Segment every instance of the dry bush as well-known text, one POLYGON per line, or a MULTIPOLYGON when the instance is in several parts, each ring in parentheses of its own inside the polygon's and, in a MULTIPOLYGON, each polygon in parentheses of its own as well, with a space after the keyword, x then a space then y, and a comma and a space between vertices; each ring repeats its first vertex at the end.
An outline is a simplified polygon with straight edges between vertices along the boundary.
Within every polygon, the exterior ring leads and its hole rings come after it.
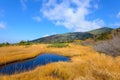
POLYGON ((113 35, 113 38, 110 40, 103 41, 98 43, 94 46, 95 50, 99 51, 100 52, 105 53, 109 55, 116 56, 120 55, 120 33, 116 35, 113 35))

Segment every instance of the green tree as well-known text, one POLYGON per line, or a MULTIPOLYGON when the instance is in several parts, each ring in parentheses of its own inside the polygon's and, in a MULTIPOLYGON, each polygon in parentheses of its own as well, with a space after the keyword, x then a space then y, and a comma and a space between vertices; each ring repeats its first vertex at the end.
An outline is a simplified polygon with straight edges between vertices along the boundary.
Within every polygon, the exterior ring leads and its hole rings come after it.
POLYGON ((7 42, 3 43, 0 43, 0 47, 5 46, 7 46, 11 44, 7 42))
POLYGON ((22 45, 30 45, 30 42, 26 41, 21 41, 17 44, 22 45))

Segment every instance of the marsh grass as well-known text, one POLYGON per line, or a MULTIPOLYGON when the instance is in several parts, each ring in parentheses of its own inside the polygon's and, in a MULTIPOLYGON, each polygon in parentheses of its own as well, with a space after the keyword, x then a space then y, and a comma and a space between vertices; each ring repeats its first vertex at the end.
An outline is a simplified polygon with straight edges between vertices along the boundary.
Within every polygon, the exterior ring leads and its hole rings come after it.
POLYGON ((0 65, 13 62, 20 61, 30 58, 36 57, 38 55, 42 53, 43 49, 45 46, 46 45, 41 44, 41 47, 40 45, 36 45, 22 46, 14 45, 16 46, 5 46, 0 48, 0 65))
MULTIPOLYGON (((60 62, 52 63, 42 66, 40 66, 31 71, 25 72, 19 74, 7 75, 0 75, 0 80, 120 80, 120 58, 119 56, 115 57, 109 56, 104 54, 100 54, 92 49, 92 47, 88 46, 81 46, 77 45, 69 44, 70 47, 58 48, 54 47, 50 48, 47 48, 48 45, 40 44, 42 45, 34 45, 27 47, 27 48, 23 46, 9 47, 4 47, 0 48, 0 56, 4 56, 4 61, 8 60, 8 61, 12 59, 13 60, 17 58, 19 60, 24 58, 33 57, 35 55, 42 54, 40 53, 45 53, 47 52, 61 55, 66 56, 67 56, 72 60, 69 62, 60 62), (9 58, 9 57, 14 56, 11 58, 9 58), (26 56, 24 55, 22 54, 26 54, 26 56), (33 54, 34 52, 34 55, 33 54), (23 57, 20 57, 21 56, 23 57)), ((0 60, 2 60, 2 57, 0 57, 0 60)))

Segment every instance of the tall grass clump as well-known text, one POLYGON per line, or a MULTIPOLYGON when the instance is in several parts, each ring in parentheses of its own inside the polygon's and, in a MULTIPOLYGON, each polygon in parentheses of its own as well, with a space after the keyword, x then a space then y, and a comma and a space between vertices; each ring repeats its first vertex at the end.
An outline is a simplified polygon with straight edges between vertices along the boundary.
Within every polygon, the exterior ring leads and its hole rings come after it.
POLYGON ((59 48, 68 47, 68 43, 53 43, 47 46, 48 48, 52 47, 59 48))
POLYGON ((118 35, 113 35, 113 38, 110 40, 103 41, 98 43, 94 46, 95 50, 99 51, 100 52, 105 53, 109 55, 116 56, 120 55, 120 33, 116 34, 118 35))

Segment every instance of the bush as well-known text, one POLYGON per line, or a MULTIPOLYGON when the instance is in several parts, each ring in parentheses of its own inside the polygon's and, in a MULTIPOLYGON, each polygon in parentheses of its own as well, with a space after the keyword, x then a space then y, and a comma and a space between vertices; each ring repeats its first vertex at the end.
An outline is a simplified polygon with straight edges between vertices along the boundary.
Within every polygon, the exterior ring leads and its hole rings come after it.
POLYGON ((94 45, 95 43, 96 42, 92 39, 87 39, 83 41, 82 41, 80 45, 86 46, 89 45, 94 45))
POLYGON ((48 49, 50 47, 54 47, 58 48, 67 47, 69 45, 66 43, 54 43, 49 45, 48 44, 48 49))
POLYGON ((2 43, 1 42, 0 47, 5 46, 9 46, 11 44, 7 42, 6 43, 2 43))
POLYGON ((30 45, 30 42, 26 41, 21 41, 17 44, 20 45, 30 45))
POLYGON ((120 32, 119 34, 112 36, 114 37, 110 40, 103 41, 98 43, 94 46, 95 50, 99 51, 100 52, 105 53, 109 55, 116 56, 120 55, 120 32))

